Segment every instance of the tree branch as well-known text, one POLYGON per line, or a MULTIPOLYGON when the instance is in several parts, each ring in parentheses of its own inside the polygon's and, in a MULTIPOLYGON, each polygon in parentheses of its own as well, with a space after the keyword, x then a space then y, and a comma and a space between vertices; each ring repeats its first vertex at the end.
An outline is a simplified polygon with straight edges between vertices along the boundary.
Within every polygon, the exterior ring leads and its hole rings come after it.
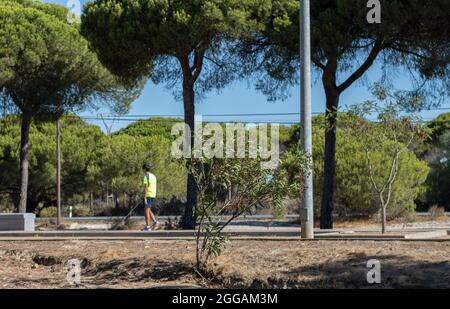
POLYGON ((223 68, 224 66, 225 65, 221 64, 215 60, 205 55, 204 58, 207 60, 211 62, 220 68, 223 68))
POLYGON ((369 151, 366 148, 365 151, 366 157, 368 161, 369 175, 369 177, 375 190, 379 193, 380 193, 378 186, 374 178, 374 176, 372 164, 369 151))
POLYGON ((364 62, 354 73, 350 75, 351 76, 339 86, 337 87, 340 93, 344 91, 348 88, 357 80, 362 77, 367 70, 372 66, 375 61, 377 57, 383 49, 384 47, 381 39, 378 39, 374 44, 373 48, 364 62))
POLYGON ((191 68, 192 75, 191 79, 191 83, 194 84, 197 80, 202 70, 204 58, 206 50, 204 47, 200 47, 200 48, 195 50, 194 62, 192 67, 191 68))

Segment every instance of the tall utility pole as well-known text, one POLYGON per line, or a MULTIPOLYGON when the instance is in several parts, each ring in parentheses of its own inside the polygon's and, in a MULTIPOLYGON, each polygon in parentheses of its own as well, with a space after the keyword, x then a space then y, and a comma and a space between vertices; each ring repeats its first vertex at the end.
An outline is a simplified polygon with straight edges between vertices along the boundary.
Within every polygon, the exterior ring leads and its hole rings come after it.
POLYGON ((56 182, 57 202, 57 226, 61 226, 61 172, 61 163, 60 134, 61 128, 60 119, 58 118, 56 125, 56 149, 57 163, 56 176, 57 184, 56 182))
POLYGON ((314 224, 313 201, 312 146, 312 130, 311 107, 311 57, 310 34, 310 0, 300 0, 300 51, 301 73, 301 93, 300 97, 301 101, 301 148, 308 157, 306 172, 303 177, 305 189, 302 195, 301 212, 301 236, 305 239, 314 239, 314 224))

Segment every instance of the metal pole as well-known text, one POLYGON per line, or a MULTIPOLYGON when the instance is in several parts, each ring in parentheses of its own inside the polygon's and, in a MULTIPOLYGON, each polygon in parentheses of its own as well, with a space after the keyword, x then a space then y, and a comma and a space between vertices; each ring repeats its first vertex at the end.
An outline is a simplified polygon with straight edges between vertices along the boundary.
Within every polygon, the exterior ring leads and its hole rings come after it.
POLYGON ((308 162, 305 175, 303 177, 305 189, 302 195, 301 212, 301 236, 305 239, 314 239, 314 224, 313 201, 313 185, 312 162, 312 131, 311 108, 311 57, 310 34, 310 0, 300 0, 300 51, 301 75, 301 147, 308 157, 308 162))
POLYGON ((58 118, 56 125, 56 142, 57 164, 56 178, 57 182, 56 186, 57 196, 57 226, 60 226, 61 222, 61 161, 60 140, 60 130, 61 128, 60 121, 58 118))

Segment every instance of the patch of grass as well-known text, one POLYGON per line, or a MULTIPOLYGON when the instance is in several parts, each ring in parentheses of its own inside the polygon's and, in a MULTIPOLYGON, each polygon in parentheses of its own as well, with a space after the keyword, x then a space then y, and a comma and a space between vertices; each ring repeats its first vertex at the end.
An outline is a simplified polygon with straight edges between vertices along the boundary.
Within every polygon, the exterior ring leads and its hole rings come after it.
POLYGON ((445 208, 435 205, 431 207, 430 207, 428 211, 429 216, 435 219, 437 218, 441 218, 441 217, 445 216, 445 208))

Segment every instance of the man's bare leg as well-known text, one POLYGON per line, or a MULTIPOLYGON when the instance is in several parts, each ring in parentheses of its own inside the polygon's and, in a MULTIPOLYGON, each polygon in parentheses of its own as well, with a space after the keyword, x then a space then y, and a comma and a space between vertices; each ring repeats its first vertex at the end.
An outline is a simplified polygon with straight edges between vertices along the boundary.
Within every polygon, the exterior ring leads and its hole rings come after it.
POLYGON ((144 209, 144 214, 145 218, 146 226, 150 226, 151 214, 150 216, 151 212, 150 209, 144 209))
POLYGON ((151 210, 152 209, 148 209, 149 213, 149 220, 150 218, 152 222, 156 222, 156 218, 154 214, 151 210))

